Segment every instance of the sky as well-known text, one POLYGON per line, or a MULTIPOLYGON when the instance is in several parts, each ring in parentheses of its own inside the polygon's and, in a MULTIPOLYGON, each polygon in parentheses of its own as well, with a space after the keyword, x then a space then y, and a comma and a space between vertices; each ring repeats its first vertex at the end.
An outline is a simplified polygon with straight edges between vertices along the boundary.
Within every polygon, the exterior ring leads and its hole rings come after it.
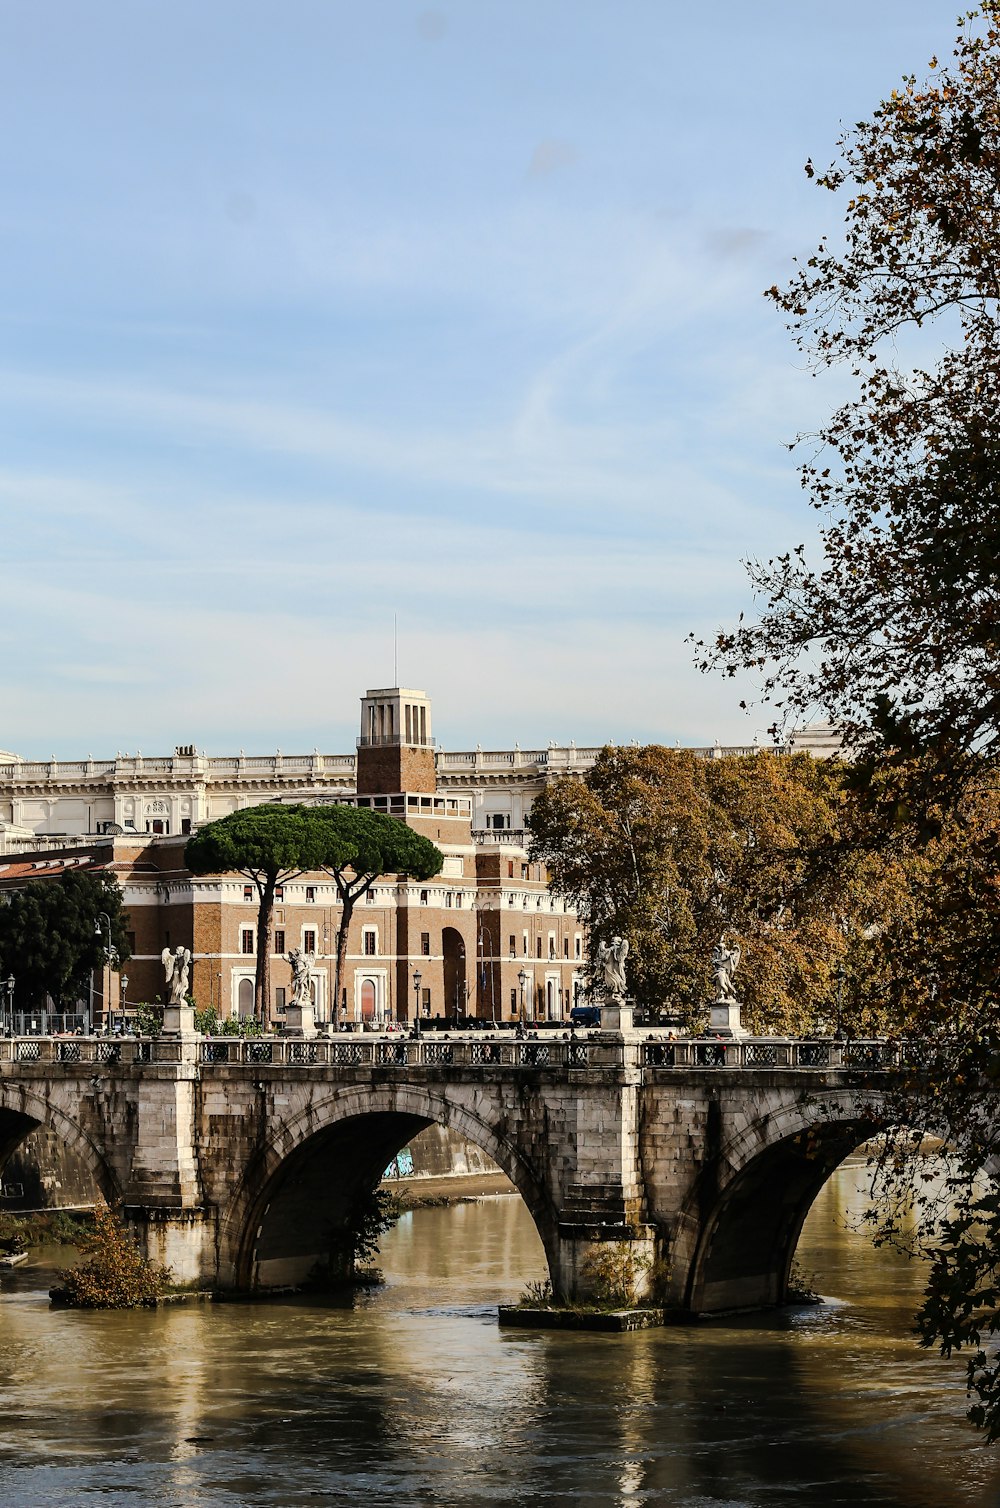
POLYGON ((865 117, 905 74, 950 51, 957 7, 942 0, 716 0, 465 0, 461 3, 325 0, 0 0, 0 746, 31 758, 166 752, 191 741, 210 754, 352 749, 364 689, 394 684, 393 615, 399 682, 431 693, 437 742, 452 749, 639 741, 748 742, 773 719, 767 708, 738 706, 754 688, 696 672, 687 634, 707 635, 754 605, 739 561, 789 547, 814 531, 787 442, 818 424, 846 387, 808 374, 763 292, 842 221, 839 200, 805 180, 804 161, 830 162, 841 125, 865 117))

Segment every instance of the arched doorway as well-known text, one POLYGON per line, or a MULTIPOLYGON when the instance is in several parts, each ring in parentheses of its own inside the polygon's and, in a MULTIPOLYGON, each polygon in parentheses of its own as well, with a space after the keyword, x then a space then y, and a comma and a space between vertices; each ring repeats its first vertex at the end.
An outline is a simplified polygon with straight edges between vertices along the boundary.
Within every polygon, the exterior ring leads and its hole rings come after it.
POLYGON ((363 1021, 370 1021, 374 1020, 376 1013, 377 1000, 375 984, 372 980, 366 979, 362 982, 360 999, 361 1009, 361 1016, 363 1021))
POLYGON ((465 942, 460 932, 455 927, 444 927, 442 934, 444 985, 444 1015, 450 1017, 467 1015, 466 956, 465 942))

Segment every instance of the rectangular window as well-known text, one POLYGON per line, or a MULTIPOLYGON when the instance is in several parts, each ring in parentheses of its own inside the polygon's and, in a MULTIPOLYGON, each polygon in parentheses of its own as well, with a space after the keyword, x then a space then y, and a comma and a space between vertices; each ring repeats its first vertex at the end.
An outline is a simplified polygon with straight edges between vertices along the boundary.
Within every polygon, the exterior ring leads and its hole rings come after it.
POLYGON ((283 1013, 286 1007, 286 991, 284 987, 275 987, 275 1008, 276 1012, 283 1013))
POLYGON ((565 959, 569 959, 569 937, 564 935, 563 944, 563 956, 565 959))
POLYGON ((452 906, 453 902, 452 892, 450 890, 446 892, 445 903, 446 907, 450 908, 452 906))
POLYGON ((285 933, 284 929, 276 929, 274 933, 274 951, 278 954, 285 954, 285 933))
POLYGON ((424 956, 430 956, 430 934, 427 932, 421 932, 421 954, 424 956))
POLYGON ((422 1004, 424 1011, 429 1012, 431 1003, 431 991, 429 987, 425 987, 422 991, 422 1004))
POLYGON ((182 835, 190 835, 192 828, 192 823, 190 818, 181 818, 181 831, 182 835))
POLYGON ((514 877, 514 865, 513 861, 508 861, 507 867, 508 871, 508 877, 514 877))
POLYGON ((377 935, 375 931, 368 929, 363 933, 363 949, 365 956, 376 956, 377 948, 377 935))
POLYGON ((581 957, 582 941, 580 935, 575 935, 575 957, 578 961, 581 957))
POLYGON ((368 905, 376 904, 376 894, 374 890, 368 890, 366 897, 366 901, 368 905))
POLYGON ((130 930, 126 932, 126 937, 128 949, 130 956, 135 955, 136 940, 136 936, 135 932, 130 930))
POLYGON ((529 876, 529 866, 525 863, 521 863, 521 880, 527 880, 529 876))
POLYGON ((512 934, 509 937, 509 952, 511 957, 516 956, 516 936, 512 934))
POLYGON ((523 956, 527 956, 529 951, 529 940, 528 933, 526 930, 522 935, 522 950, 523 956))
POLYGON ((542 959, 542 938, 539 936, 536 940, 536 955, 538 959, 542 959))
POLYGON ((303 950, 308 954, 315 954, 316 950, 316 932, 312 929, 306 929, 303 933, 303 950))
POLYGON ((305 899, 307 903, 311 903, 315 902, 316 894, 315 886, 306 886, 305 895, 305 899))
POLYGON ((511 988, 510 993, 510 1007, 512 1015, 517 1015, 517 992, 516 988, 511 988))
POLYGON ((284 896, 284 889, 283 885, 277 885, 275 889, 274 898, 275 902, 283 902, 284 896))
POLYGON ((245 884, 244 887, 243 896, 244 902, 252 902, 254 898, 254 888, 252 884, 245 884))
POLYGON ((241 931, 241 953, 245 955, 252 955, 254 952, 254 932, 252 928, 243 928, 241 931))
POLYGON ((427 889, 422 889, 420 892, 420 906, 426 906, 429 904, 429 893, 427 889))

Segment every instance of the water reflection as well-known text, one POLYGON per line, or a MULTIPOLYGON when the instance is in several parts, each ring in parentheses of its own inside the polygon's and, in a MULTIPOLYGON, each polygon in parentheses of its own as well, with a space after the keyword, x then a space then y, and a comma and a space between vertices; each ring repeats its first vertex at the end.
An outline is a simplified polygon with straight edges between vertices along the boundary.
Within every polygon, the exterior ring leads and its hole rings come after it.
POLYGON ((498 1331, 494 1307, 543 1271, 541 1248, 527 1213, 516 1198, 410 1213, 384 1245, 385 1288, 347 1307, 292 1299, 266 1305, 194 1305, 146 1315, 52 1314, 45 1299, 48 1271, 24 1267, 4 1279, 0 1318, 0 1496, 5 1505, 75 1503, 202 1505, 341 1503, 669 1505, 762 1508, 775 1504, 955 1508, 1000 1503, 995 1463, 962 1422, 962 1370, 916 1349, 907 1333, 920 1274, 843 1227, 840 1211, 861 1198, 857 1171, 842 1170, 818 1201, 801 1243, 803 1263, 839 1301, 816 1309, 622 1337, 498 1331))

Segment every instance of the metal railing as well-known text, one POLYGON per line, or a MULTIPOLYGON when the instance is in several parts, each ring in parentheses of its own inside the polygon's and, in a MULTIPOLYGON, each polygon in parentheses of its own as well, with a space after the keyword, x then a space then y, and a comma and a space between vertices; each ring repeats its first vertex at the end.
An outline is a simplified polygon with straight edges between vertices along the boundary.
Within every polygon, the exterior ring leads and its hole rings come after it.
POLYGON ((671 1038, 660 1035, 623 1041, 596 1031, 584 1036, 547 1035, 525 1039, 508 1032, 421 1036, 347 1034, 306 1039, 288 1037, 232 1038, 43 1037, 35 1035, 0 1038, 0 1069, 16 1065, 102 1065, 110 1067, 150 1064, 197 1064, 203 1071, 226 1066, 242 1068, 411 1069, 482 1070, 492 1068, 535 1070, 736 1070, 747 1072, 794 1070, 882 1072, 910 1065, 919 1059, 920 1044, 869 1039, 848 1041, 760 1038, 726 1041, 715 1038, 671 1038))

